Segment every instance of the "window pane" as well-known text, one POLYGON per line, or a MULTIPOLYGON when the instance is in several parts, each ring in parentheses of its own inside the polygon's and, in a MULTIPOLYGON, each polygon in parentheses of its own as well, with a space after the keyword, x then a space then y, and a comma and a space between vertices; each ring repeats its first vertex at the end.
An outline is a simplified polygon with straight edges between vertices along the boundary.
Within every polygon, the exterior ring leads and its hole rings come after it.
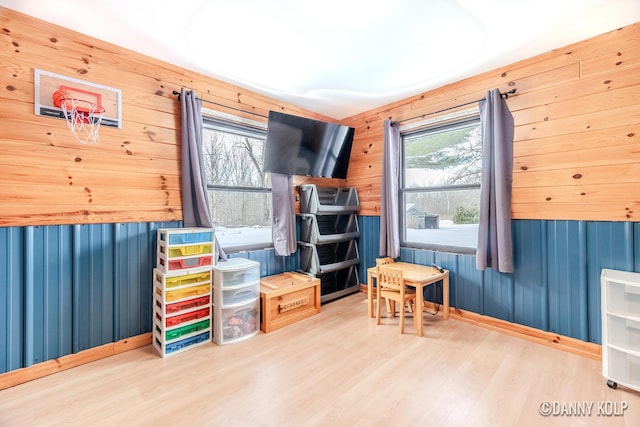
POLYGON ((209 190, 209 196, 211 212, 216 235, 222 248, 241 245, 255 245, 268 244, 272 242, 271 229, 271 193, 259 192, 209 190))
POLYGON ((217 130, 209 128, 205 128, 203 135, 204 160, 208 183, 214 185, 236 186, 245 187, 267 187, 266 175, 262 170, 264 150, 264 140, 247 136, 217 130))
POLYGON ((271 227, 271 193, 265 190, 271 187, 271 175, 262 172, 265 134, 255 130, 240 128, 206 120, 203 135, 203 151, 207 180, 210 187, 208 192, 213 224, 219 242, 223 248, 228 250, 240 246, 268 246, 272 244, 271 227))
POLYGON ((480 126, 478 122, 474 122, 442 129, 427 131, 405 136, 403 140, 404 146, 403 154, 404 174, 404 188, 420 188, 438 186, 444 186, 480 183, 481 163, 481 147, 480 126))
POLYGON ((479 189, 454 190, 427 192, 411 192, 405 193, 404 211, 405 215, 405 242, 433 245, 451 246, 469 248, 476 248, 477 241, 480 189, 479 189))

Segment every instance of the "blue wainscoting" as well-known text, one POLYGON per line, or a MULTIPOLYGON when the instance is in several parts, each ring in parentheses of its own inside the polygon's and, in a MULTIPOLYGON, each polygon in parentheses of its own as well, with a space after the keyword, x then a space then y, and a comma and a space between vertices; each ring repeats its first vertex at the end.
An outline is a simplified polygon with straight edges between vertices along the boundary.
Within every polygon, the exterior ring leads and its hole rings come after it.
MULTIPOLYGON (((152 271, 155 264, 157 229, 181 227, 181 222, 163 223, 132 223, 14 227, 0 227, 0 373, 10 371, 151 331, 152 271)), ((427 265, 435 262, 450 270, 450 299, 453 307, 595 343, 601 341, 600 290, 600 273, 603 268, 640 272, 640 223, 624 222, 562 221, 515 220, 513 224, 515 273, 504 274, 491 270, 476 270, 474 256, 407 248, 401 250, 401 260, 427 265)), ((366 283, 366 269, 374 265, 379 252, 379 216, 360 216, 359 220, 359 280, 366 283)), ((275 256, 273 248, 229 255, 260 261, 262 277, 297 270, 299 265, 297 254, 287 257, 275 256)), ((435 302, 441 302, 441 287, 428 287, 424 297, 435 302)))
MULTIPOLYGON (((182 227, 182 222, 155 223, 132 223, 11 227, 0 228, 0 374, 151 331, 152 313, 152 271, 156 262, 157 229, 182 227)), ((253 259, 261 263, 261 275, 265 276, 298 269, 297 256, 279 257, 270 249, 233 255, 253 259)))
MULTIPOLYGON (((600 273, 603 268, 640 272, 640 223, 624 222, 526 220, 514 220, 512 224, 515 271, 511 274, 504 274, 490 269, 483 271, 476 270, 475 256, 455 254, 408 248, 401 248, 400 260, 425 265, 436 263, 450 270, 450 300, 453 307, 595 343, 601 343, 600 273)), ((359 267, 361 282, 366 282, 366 268, 373 266, 378 255, 379 216, 358 217, 361 234, 360 247, 361 263, 359 267)), ((425 290, 425 299, 441 303, 441 290, 437 287, 425 290)))

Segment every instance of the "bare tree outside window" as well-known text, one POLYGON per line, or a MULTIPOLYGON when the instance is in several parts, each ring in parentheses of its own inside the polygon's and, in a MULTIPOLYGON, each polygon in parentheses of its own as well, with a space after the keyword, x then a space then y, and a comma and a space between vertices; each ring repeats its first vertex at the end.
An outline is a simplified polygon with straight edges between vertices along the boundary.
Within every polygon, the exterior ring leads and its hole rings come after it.
POLYGON ((217 237, 224 249, 249 246, 262 247, 272 245, 271 230, 271 211, 270 174, 265 174, 262 169, 264 150, 264 134, 253 130, 233 131, 236 129, 205 122, 203 137, 203 147, 212 218, 217 237))

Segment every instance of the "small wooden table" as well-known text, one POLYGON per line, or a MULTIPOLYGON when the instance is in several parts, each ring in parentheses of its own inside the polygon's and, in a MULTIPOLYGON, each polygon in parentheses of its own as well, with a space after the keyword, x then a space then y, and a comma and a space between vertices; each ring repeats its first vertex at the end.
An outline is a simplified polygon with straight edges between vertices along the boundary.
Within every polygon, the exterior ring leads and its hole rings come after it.
MULTIPOLYGON (((416 317, 419 310, 421 316, 422 313, 424 300, 423 293, 423 288, 429 285, 442 281, 443 285, 443 319, 449 319, 449 270, 444 270, 443 274, 433 267, 401 262, 394 262, 386 266, 403 270, 403 276, 408 285, 416 287, 416 317)), ((368 305, 368 317, 374 317, 373 310, 373 279, 377 277, 378 267, 372 267, 366 270, 368 274, 367 283, 368 305)), ((423 336, 423 322, 417 322, 417 336, 423 336)))

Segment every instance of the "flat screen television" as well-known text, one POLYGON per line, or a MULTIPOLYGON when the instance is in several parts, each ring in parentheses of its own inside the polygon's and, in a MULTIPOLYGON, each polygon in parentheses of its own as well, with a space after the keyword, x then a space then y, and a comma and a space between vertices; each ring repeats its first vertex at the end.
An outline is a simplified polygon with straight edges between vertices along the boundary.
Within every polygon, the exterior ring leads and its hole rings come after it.
POLYGON ((279 174, 346 179, 351 150, 355 129, 350 127, 273 111, 269 111, 264 160, 264 171, 279 174))

